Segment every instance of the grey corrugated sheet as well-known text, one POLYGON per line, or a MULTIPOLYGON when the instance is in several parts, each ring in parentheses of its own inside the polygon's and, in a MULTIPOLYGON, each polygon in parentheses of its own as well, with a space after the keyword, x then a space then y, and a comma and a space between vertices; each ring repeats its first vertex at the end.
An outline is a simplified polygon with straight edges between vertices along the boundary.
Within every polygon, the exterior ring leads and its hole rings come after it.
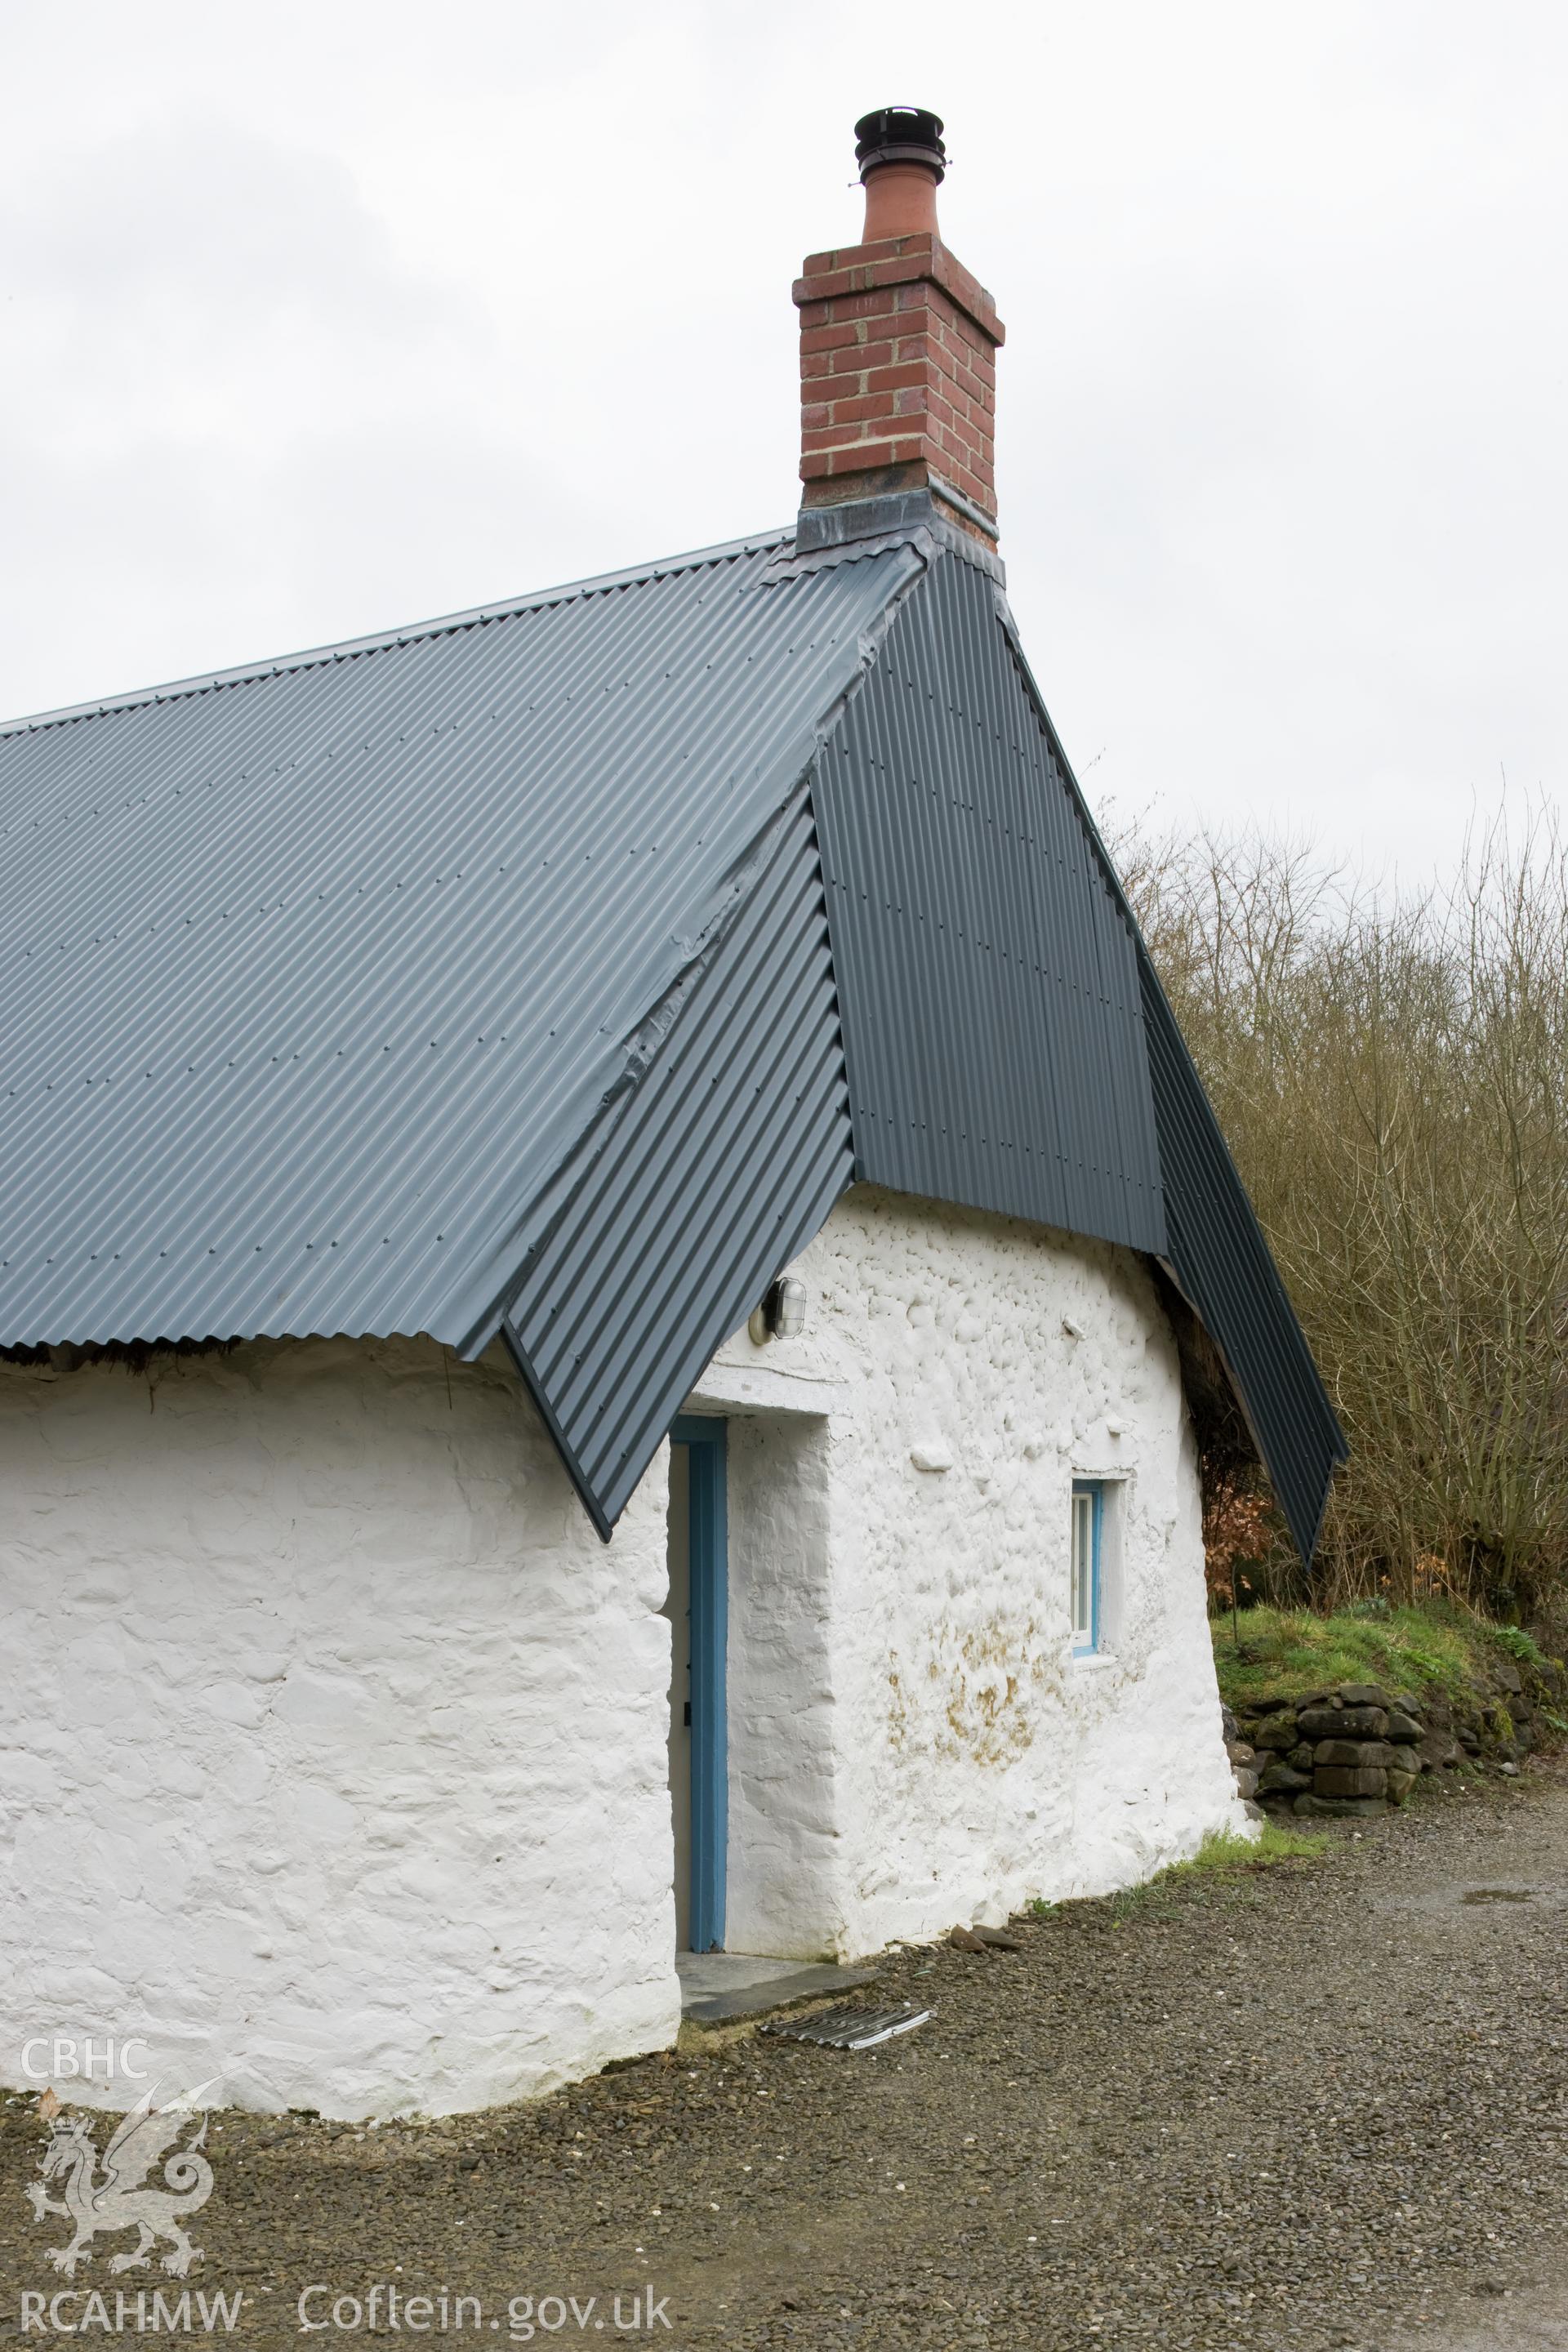
POLYGON ((911 1193, 963 1202, 1142 1248, 1170 1265, 1223 1354, 1303 1558, 1310 1559, 1334 1468, 1347 1451, 1304 1338, 1111 869, 1004 614, 981 571, 949 559, 903 601, 873 669, 819 761, 816 786, 835 963, 843 1003, 858 1173, 911 1193))
POLYGON ((1015 1213, 1167 1256, 1223 1351, 1304 1549, 1343 1441, 1163 1000, 1142 998, 1134 929, 988 577, 920 530, 830 560, 781 561, 781 538, 748 542, 381 638, 0 731, 0 1345, 423 1331, 475 1353, 502 1321, 595 1521, 606 1532, 710 1351, 820 1223, 855 1171, 902 1190, 1015 1213))
POLYGON ((803 787, 753 890, 678 1013, 666 1045, 575 1187, 553 1231, 531 1265, 505 1328, 595 1523, 607 1532, 718 1343, 740 1325, 774 1275, 818 1229, 851 1179, 854 1151, 816 833, 803 787))
POLYGON ((1140 959, 1166 1208, 1169 1262, 1184 1292, 1219 1348, 1303 1559, 1311 1560, 1333 1473, 1349 1451, 1305 1339, 1177 1025, 1142 942, 1140 959))
POLYGON ((1012 659, 989 578, 968 563, 948 558, 900 605, 878 660, 819 761, 816 786, 835 961, 841 989, 858 1172, 900 1191, 1013 1214, 1152 1252, 1165 1248, 1159 1162, 1133 937, 1091 851, 1047 738, 1012 659))
POLYGON ((551 1198, 551 1180, 658 1047, 684 981, 732 914, 818 741, 817 726, 861 668, 862 639, 919 563, 907 546, 770 583, 776 537, 297 665, 0 735, 0 929, 8 954, 0 1017, 0 1344, 423 1330, 466 1349, 493 1332, 551 1198))
POLYGON ((1121 888, 1023 654, 1012 617, 1004 602, 998 605, 1016 669, 1049 744, 1052 761, 1082 834, 1135 947, 1156 1130, 1166 1239, 1164 1264, 1215 1341, 1304 1562, 1310 1564, 1334 1473, 1349 1452, 1310 1351, 1121 888))

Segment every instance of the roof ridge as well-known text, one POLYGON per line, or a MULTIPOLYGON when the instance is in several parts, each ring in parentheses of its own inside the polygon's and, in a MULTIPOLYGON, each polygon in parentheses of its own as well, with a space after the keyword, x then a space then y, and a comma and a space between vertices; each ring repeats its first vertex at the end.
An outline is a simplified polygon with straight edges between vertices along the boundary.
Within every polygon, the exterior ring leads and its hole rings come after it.
POLYGON ((203 693, 219 687, 245 684, 415 642, 609 590, 640 584, 659 576, 782 546, 794 541, 793 524, 508 599, 373 634, 147 687, 0 722, 0 738, 33 732, 48 727, 203 693))

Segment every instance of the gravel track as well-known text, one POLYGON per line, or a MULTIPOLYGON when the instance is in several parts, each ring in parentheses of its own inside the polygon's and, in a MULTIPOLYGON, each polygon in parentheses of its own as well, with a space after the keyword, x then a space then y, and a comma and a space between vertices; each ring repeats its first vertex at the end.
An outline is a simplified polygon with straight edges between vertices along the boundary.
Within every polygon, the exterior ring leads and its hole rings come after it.
MULTIPOLYGON (((551 2305, 534 2343, 616 2342, 612 2301, 652 2287, 669 2320, 626 2340, 777 2352, 801 2347, 1234 2347, 1236 2352, 1568 2343, 1562 2251, 1568 2242, 1568 1773, 1538 1762, 1521 1780, 1426 1795, 1389 1819, 1335 1832, 1324 1859, 1067 1907, 1022 1927, 1021 1956, 900 1952, 884 1969, 884 1990, 933 2003, 934 2021, 874 2054, 847 2055, 746 2036, 638 2063, 534 2105, 372 2131, 302 2119, 216 2116, 209 2143, 217 2185, 195 2230, 206 2253, 190 2285, 245 2291, 237 2342, 339 2344, 347 2329, 297 2333, 303 2285, 364 2299, 372 2284, 481 2299, 480 2332, 506 2343, 510 2297, 598 2298, 584 2328, 551 2305)), ((155 2271, 109 2275, 112 2240, 68 2284, 42 2262, 63 2225, 34 2222, 22 2193, 41 2146, 32 2106, 10 2100, 0 2113, 0 2333, 18 2332, 22 2290, 128 2290, 178 2287, 155 2271)))

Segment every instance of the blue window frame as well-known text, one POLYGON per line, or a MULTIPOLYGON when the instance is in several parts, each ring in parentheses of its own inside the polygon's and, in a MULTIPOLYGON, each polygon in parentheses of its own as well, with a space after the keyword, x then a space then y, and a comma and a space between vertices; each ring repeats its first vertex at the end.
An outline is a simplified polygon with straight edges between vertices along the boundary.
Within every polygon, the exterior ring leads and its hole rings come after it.
POLYGON ((1103 1482, 1074 1479, 1071 1488, 1070 1614, 1073 1655, 1090 1655, 1100 1649, 1101 1608, 1101 1558, 1104 1504, 1103 1482))
POLYGON ((671 1442, 688 1448, 689 1477, 691 1794, 689 1948, 697 1952, 723 1949, 725 1935, 727 1843, 727 1524, 725 1422, 718 1417, 679 1416, 670 1430, 671 1442))

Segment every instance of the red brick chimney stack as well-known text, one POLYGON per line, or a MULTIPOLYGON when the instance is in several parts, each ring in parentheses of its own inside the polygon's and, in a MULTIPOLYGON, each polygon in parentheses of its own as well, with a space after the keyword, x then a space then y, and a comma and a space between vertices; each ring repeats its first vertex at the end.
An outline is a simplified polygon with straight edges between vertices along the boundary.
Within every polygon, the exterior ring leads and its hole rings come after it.
POLYGON ((900 491, 930 490, 954 522, 991 542, 996 536, 994 461, 994 354, 1005 335, 991 297, 942 244, 935 194, 947 168, 940 117, 915 108, 886 108, 865 117, 855 127, 867 209, 861 243, 809 256, 793 293, 801 316, 803 508, 811 509, 900 491))

